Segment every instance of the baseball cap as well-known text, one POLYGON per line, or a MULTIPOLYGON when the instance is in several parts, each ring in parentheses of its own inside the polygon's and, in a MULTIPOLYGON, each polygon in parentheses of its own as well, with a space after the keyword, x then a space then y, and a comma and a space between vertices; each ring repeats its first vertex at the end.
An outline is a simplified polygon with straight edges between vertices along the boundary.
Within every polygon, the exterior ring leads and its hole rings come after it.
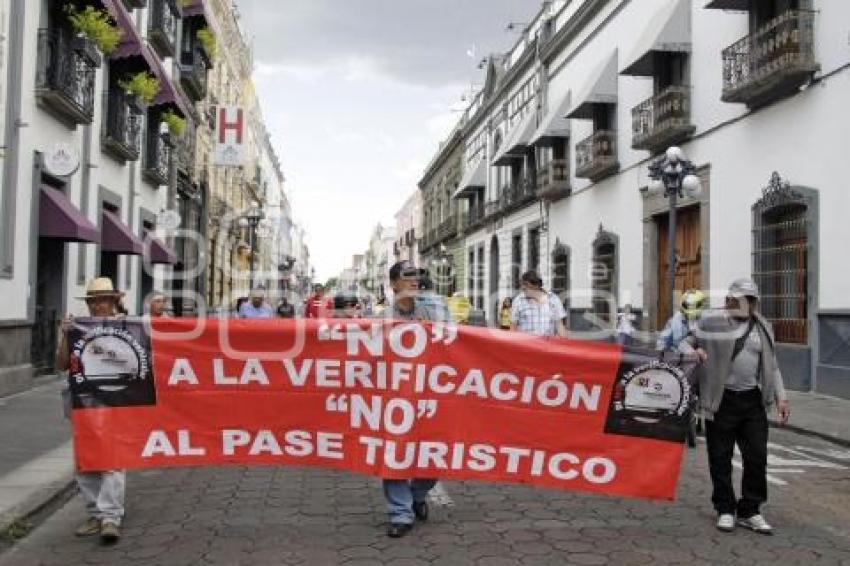
POLYGON ((751 279, 745 278, 735 279, 730 286, 728 293, 730 297, 738 298, 745 297, 752 297, 758 300, 759 296, 759 291, 757 285, 751 279))
POLYGON ((392 265, 389 271, 389 275, 390 281, 396 281, 402 277, 422 277, 423 275, 427 275, 427 270, 418 268, 411 262, 407 260, 402 260, 392 265))

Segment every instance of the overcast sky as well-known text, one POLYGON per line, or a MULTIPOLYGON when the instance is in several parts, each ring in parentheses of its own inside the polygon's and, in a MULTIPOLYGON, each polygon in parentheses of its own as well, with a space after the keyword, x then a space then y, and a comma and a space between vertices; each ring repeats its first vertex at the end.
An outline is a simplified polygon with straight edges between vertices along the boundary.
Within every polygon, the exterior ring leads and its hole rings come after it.
POLYGON ((504 29, 509 22, 527 23, 540 7, 540 0, 238 0, 245 34, 252 39, 255 55, 255 78, 266 122, 283 165, 296 218, 309 232, 311 253, 319 281, 338 274, 350 261, 351 255, 365 251, 371 231, 377 222, 394 223, 394 214, 413 191, 427 163, 458 118, 463 93, 482 81, 485 73, 477 69, 478 61, 488 53, 506 51, 519 36, 504 29), (475 45, 475 60, 466 54, 475 45))

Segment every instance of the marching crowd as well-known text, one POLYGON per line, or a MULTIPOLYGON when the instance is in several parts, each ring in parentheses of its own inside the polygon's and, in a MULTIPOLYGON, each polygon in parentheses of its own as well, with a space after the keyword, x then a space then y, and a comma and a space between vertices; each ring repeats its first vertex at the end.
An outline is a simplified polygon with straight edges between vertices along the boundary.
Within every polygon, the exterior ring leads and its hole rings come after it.
MULTIPOLYGON (((697 386, 699 391, 698 412, 705 418, 707 449, 717 529, 730 532, 738 525, 766 535, 774 531, 759 511, 767 496, 766 468, 767 464, 768 411, 775 406, 783 423, 789 419, 790 409, 777 362, 771 326, 759 312, 759 290, 750 279, 738 279, 729 286, 724 309, 705 310, 706 295, 697 289, 685 292, 679 310, 668 322, 657 341, 658 350, 674 350, 699 358, 697 386), (732 477, 732 456, 736 443, 742 453, 743 473, 740 497, 736 498, 732 477)), ((329 298, 322 285, 315 285, 313 294, 298 308, 285 298, 273 309, 263 289, 256 289, 237 305, 235 315, 242 318, 294 318, 299 310, 308 318, 379 316, 397 320, 452 321, 471 322, 469 301, 457 296, 444 300, 433 292, 427 272, 404 260, 393 265, 389 274, 394 299, 365 305, 355 294, 339 293, 329 298)), ((540 276, 528 271, 521 277, 521 292, 501 305, 497 323, 501 329, 528 333, 545 337, 567 337, 567 314, 558 295, 544 289, 540 276)), ((125 473, 121 470, 77 474, 77 481, 89 515, 75 533, 79 536, 99 535, 103 543, 115 543, 120 537, 120 526, 124 513, 125 473)), ((387 535, 396 539, 410 532, 415 522, 428 520, 428 494, 438 480, 421 478, 409 480, 382 480, 389 521, 387 535)), ((122 293, 114 288, 110 278, 97 278, 89 283, 84 300, 92 317, 110 318, 123 316, 122 293)), ((70 363, 68 333, 74 321, 70 315, 62 321, 56 368, 66 372, 70 363)), ((628 305, 617 319, 617 342, 626 345, 632 342, 635 318, 628 305)), ((147 301, 148 316, 168 316, 164 294, 154 292, 147 301)))

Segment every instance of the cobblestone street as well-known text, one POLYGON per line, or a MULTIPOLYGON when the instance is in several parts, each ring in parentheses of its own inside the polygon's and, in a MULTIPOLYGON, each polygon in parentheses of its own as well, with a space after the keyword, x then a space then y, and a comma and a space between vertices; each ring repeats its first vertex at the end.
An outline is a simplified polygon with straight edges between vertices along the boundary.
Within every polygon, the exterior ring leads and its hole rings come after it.
POLYGON ((0 559, 1 566, 101 564, 143 565, 212 565, 341 564, 359 566, 374 564, 414 565, 603 564, 850 564, 850 458, 846 449, 787 431, 772 431, 771 500, 764 512, 777 531, 771 538, 739 529, 732 535, 714 530, 704 446, 687 453, 677 502, 661 503, 593 496, 518 486, 447 482, 432 494, 432 518, 401 540, 387 539, 379 481, 371 478, 316 469, 274 468, 190 469, 133 473, 129 474, 127 512, 123 538, 115 547, 102 547, 93 539, 75 539, 73 529, 84 516, 79 497, 68 503, 0 559))

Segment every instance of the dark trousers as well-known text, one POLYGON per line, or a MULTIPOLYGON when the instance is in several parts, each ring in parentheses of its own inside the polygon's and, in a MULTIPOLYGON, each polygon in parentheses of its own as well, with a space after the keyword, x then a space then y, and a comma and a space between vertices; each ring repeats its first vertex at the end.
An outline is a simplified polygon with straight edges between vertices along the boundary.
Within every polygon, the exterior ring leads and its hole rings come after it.
POLYGON ((738 518, 748 518, 759 513, 759 506, 767 500, 767 482, 766 478, 767 456, 768 424, 766 412, 759 388, 743 392, 725 391, 721 404, 713 420, 706 423, 706 437, 711 480, 713 485, 712 501, 718 514, 737 514, 738 518), (736 442, 742 455, 743 473, 740 498, 737 502, 732 482, 732 458, 736 442))

